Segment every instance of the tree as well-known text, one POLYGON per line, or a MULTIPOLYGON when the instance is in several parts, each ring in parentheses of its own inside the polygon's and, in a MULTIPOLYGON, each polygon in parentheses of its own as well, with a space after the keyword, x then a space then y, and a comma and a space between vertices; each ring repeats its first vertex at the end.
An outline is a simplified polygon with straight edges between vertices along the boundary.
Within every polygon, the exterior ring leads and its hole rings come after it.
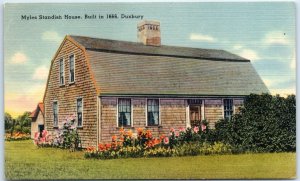
POLYGON ((7 130, 11 129, 11 128, 13 124, 13 119, 11 115, 9 113, 5 112, 5 130, 7 130))
POLYGON ((31 123, 31 118, 28 116, 30 116, 30 112, 27 111, 25 112, 16 119, 17 124, 20 125, 21 128, 26 127, 30 127, 31 123))

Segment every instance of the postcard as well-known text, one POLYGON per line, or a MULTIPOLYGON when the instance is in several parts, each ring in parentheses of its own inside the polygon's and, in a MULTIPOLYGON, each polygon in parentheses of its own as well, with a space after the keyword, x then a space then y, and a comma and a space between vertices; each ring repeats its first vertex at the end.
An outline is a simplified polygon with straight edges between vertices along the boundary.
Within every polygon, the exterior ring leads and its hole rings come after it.
POLYGON ((296 19, 295 4, 291 2, 148 2, 142 3, 129 2, 125 3, 4 3, 4 86, 5 94, 5 176, 7 180, 42 179, 225 179, 291 179, 296 177, 296 19))

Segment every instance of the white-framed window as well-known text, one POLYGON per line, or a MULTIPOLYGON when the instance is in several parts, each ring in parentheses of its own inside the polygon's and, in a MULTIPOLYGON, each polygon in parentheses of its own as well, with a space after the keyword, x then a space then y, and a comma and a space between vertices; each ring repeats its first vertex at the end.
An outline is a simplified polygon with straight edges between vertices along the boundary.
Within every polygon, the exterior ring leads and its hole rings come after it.
POLYGON ((82 98, 78 98, 77 101, 77 125, 78 127, 82 127, 83 121, 83 100, 82 98))
POLYGON ((71 56, 70 54, 69 61, 69 79, 70 83, 76 82, 75 81, 75 57, 73 53, 71 56))
POLYGON ((132 117, 131 112, 131 99, 127 98, 118 98, 118 126, 121 127, 130 127, 131 125, 131 121, 132 117))
POLYGON ((147 99, 147 126, 155 126, 159 125, 159 99, 147 99))
POLYGON ((65 60, 61 59, 59 61, 59 77, 60 85, 64 85, 65 82, 64 77, 64 61, 65 60))
POLYGON ((58 102, 57 101, 53 101, 53 126, 56 127, 58 126, 58 102))
POLYGON ((226 118, 230 119, 233 114, 233 99, 223 99, 224 109, 224 116, 225 120, 226 118))

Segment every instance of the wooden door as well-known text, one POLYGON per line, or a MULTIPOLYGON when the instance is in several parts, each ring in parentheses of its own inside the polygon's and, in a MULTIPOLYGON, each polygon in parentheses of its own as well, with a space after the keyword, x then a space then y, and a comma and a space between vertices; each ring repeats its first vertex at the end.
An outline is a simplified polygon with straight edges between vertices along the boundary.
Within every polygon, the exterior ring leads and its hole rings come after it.
POLYGON ((190 105, 190 122, 192 127, 196 126, 200 126, 201 124, 201 106, 199 105, 190 105))

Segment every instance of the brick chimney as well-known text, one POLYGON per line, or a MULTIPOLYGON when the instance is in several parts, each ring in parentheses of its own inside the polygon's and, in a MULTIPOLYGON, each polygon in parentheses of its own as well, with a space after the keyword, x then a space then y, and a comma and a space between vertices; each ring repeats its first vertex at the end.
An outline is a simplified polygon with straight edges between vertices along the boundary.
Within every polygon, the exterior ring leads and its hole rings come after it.
POLYGON ((160 46, 161 44, 160 26, 160 22, 158 21, 148 20, 144 20, 140 22, 139 22, 137 26, 138 36, 138 41, 143 43, 145 45, 156 46, 160 46))

